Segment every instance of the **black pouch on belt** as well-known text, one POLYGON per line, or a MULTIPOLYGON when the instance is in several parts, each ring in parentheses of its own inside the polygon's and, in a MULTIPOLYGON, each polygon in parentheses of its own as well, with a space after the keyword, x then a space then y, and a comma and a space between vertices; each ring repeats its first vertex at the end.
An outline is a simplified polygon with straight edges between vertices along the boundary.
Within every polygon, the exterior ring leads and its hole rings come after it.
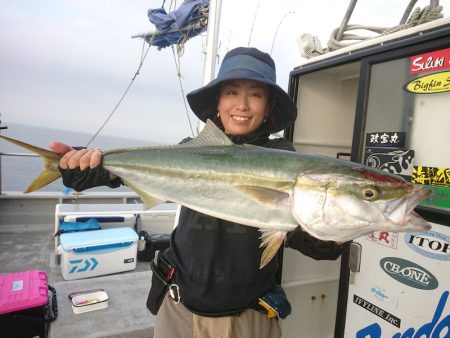
POLYGON ((175 271, 175 267, 170 264, 163 256, 160 251, 156 251, 154 259, 150 262, 150 266, 152 271, 152 277, 151 286, 147 300, 146 305, 149 310, 153 315, 157 314, 160 307, 173 279, 175 271))

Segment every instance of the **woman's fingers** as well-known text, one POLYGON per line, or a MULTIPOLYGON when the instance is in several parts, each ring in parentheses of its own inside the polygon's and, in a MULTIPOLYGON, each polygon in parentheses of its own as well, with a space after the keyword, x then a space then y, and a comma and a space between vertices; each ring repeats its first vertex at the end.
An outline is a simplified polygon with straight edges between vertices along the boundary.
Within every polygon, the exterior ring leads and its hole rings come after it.
POLYGON ((74 149, 66 144, 59 142, 51 142, 49 145, 50 150, 58 154, 64 154, 74 149))

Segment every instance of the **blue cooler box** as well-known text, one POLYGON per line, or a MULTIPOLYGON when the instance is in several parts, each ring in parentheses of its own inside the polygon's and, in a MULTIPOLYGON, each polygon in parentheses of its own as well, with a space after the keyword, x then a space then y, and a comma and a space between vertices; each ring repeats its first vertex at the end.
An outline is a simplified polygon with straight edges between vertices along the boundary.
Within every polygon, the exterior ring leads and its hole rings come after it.
POLYGON ((125 227, 123 228, 118 228, 98 230, 82 232, 64 233, 60 235, 60 244, 58 252, 61 254, 61 272, 65 280, 74 280, 132 270, 136 269, 136 262, 138 235, 132 228, 125 227))

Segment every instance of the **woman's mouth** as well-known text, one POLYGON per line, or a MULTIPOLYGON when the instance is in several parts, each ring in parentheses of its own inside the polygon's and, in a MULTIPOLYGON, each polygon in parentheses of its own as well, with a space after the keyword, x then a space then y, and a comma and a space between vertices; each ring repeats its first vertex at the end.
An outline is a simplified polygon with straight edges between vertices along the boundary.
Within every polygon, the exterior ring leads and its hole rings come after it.
POLYGON ((231 115, 232 119, 236 121, 247 121, 251 119, 251 117, 247 116, 243 116, 231 115))

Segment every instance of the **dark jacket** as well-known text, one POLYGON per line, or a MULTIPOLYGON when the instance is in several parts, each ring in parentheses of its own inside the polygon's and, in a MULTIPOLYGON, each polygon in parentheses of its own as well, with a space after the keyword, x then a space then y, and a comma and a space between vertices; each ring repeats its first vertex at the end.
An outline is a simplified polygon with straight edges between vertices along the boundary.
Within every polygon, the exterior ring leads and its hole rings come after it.
MULTIPOLYGON (((165 257, 176 267, 175 282, 180 288, 181 302, 192 311, 207 316, 220 316, 237 314, 248 308, 256 305, 258 298, 274 287, 277 282, 276 277, 279 268, 277 255, 262 269, 258 269, 263 248, 260 248, 260 233, 258 229, 209 216, 182 206, 178 225, 171 234, 171 246, 164 253, 165 257)), ((285 245, 315 259, 336 259, 344 248, 332 242, 321 241, 298 229, 287 234, 285 245)), ((119 186, 121 182, 119 178, 109 182, 109 175, 101 165, 93 169, 70 169, 66 170, 60 169, 65 185, 79 191, 99 185, 119 186)), ((236 144, 246 143, 264 147, 292 151, 296 151, 291 143, 282 138, 270 139, 267 131, 263 129, 244 137, 229 137, 236 144)))
MULTIPOLYGON (((263 269, 259 269, 260 260, 263 249, 259 247, 261 234, 258 229, 209 216, 182 206, 178 225, 171 234, 171 246, 165 251, 164 256, 176 267, 175 282, 180 288, 181 302, 193 312, 207 316, 221 316, 237 314, 250 307, 254 307, 259 297, 274 287, 276 283, 276 275, 279 268, 277 255, 263 269)), ((287 237, 286 244, 315 259, 336 259, 342 251, 341 247, 332 242, 319 241, 301 230, 291 232, 287 237)), ((264 147, 295 151, 293 145, 283 138, 269 139, 269 133, 261 130, 245 137, 231 137, 232 141, 237 144, 247 143, 264 147)))

